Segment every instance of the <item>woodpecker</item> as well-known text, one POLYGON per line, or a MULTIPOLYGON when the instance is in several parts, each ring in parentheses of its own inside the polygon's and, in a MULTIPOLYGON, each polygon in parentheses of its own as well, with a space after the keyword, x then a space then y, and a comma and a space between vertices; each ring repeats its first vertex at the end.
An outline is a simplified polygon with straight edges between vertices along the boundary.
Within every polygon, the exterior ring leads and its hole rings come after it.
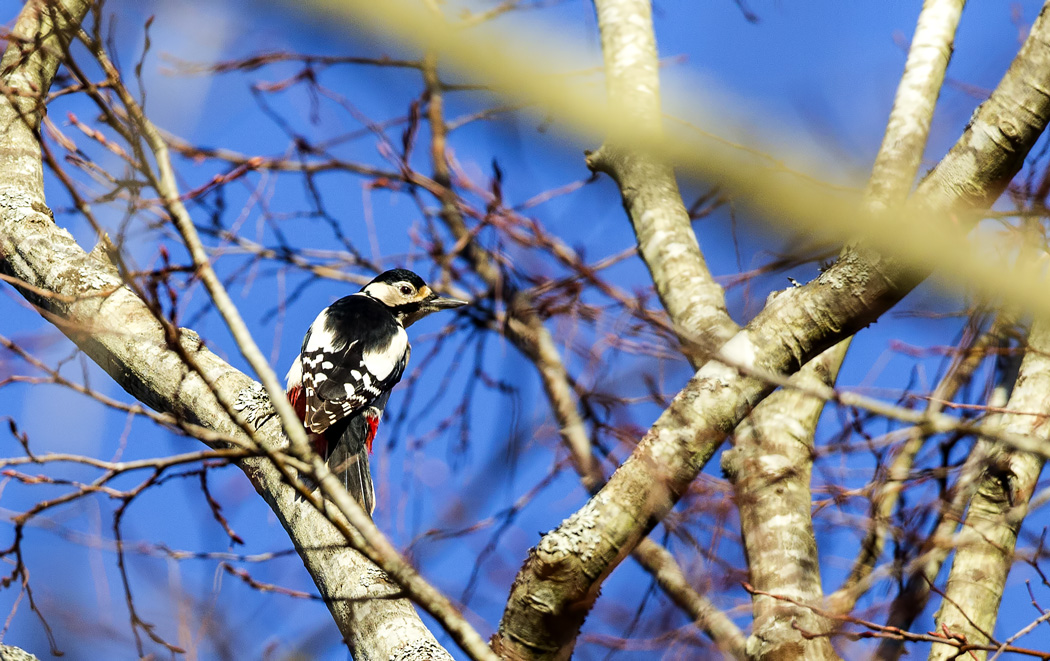
POLYGON ((405 329, 430 313, 466 305, 467 301, 438 297, 417 274, 405 269, 393 269, 380 274, 357 293, 339 299, 320 313, 306 332, 301 349, 287 375, 287 396, 310 435, 313 446, 367 512, 374 511, 375 499, 368 458, 382 414, 393 388, 403 375, 411 350, 405 329))

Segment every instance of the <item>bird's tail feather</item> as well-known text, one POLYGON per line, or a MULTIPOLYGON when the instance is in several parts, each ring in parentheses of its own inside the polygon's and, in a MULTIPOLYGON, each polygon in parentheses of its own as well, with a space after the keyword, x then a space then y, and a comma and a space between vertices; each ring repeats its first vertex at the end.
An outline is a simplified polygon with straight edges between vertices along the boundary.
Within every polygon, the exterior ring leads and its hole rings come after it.
POLYGON ((352 419, 328 457, 326 462, 333 474, 343 482, 347 490, 359 503, 365 511, 371 515, 375 506, 374 487, 370 472, 367 441, 370 436, 368 423, 363 415, 357 415, 352 419))

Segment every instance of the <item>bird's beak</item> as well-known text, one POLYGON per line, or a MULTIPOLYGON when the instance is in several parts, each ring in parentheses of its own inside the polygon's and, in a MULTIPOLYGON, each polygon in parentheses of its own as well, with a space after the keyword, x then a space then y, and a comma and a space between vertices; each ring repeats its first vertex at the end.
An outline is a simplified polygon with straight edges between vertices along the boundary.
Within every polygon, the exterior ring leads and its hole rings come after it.
POLYGON ((426 302, 425 307, 430 311, 436 311, 461 307, 469 304, 469 302, 453 298, 447 298, 439 297, 435 295, 435 296, 426 302))
POLYGON ((452 298, 444 298, 440 297, 436 294, 432 294, 421 302, 417 310, 406 315, 403 320, 404 327, 407 327, 426 316, 430 314, 441 310, 457 308, 469 304, 469 302, 452 298))

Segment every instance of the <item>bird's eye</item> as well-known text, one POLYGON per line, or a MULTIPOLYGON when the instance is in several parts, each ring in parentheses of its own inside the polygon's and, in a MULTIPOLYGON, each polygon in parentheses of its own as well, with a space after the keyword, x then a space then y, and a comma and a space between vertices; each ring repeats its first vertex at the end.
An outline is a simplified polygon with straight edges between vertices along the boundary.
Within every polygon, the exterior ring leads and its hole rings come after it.
POLYGON ((407 296, 412 294, 413 290, 410 285, 401 285, 400 289, 400 293, 407 296))

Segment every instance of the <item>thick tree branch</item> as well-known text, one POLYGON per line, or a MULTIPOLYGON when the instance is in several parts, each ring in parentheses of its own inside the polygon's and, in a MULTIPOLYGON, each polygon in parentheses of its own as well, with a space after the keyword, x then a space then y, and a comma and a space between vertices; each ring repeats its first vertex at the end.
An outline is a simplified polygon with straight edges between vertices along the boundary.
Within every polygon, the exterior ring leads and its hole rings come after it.
MULTIPOLYGON (((8 91, 0 108, 0 166, 0 251, 4 273, 27 285, 21 291, 133 396, 156 409, 245 444, 252 442, 219 401, 234 402, 239 394, 251 391, 254 382, 204 348, 194 332, 185 330, 178 334, 179 347, 171 347, 171 337, 149 308, 122 283, 110 266, 86 254, 67 232, 55 226, 44 200, 41 155, 36 133, 42 109, 37 102, 46 94, 63 48, 52 36, 61 33, 66 44, 90 6, 85 2, 52 3, 37 0, 25 6, 2 62, 8 91)), ((347 546, 347 537, 358 537, 331 511, 336 527, 307 500, 298 498, 280 470, 268 459, 253 456, 238 463, 285 527, 357 659, 404 657, 419 654, 448 658, 405 599, 389 598, 401 590, 370 562, 347 546)), ((288 443, 273 420, 258 432, 255 439, 270 455, 288 443)))
MULTIPOLYGON (((946 592, 936 619, 938 631, 945 630, 964 635, 970 643, 987 644, 994 629, 1007 577, 1012 566, 1017 536, 1045 459, 1037 455, 995 447, 987 460, 968 508, 962 529, 954 544, 956 552, 948 579, 946 592)), ((1050 441, 1050 324, 1040 320, 1035 323, 1016 383, 999 423, 1009 432, 1029 435, 1044 442, 1050 441)), ((933 661, 955 658, 955 651, 948 646, 934 644, 928 657, 933 661)))
POLYGON ((304 429, 292 410, 275 374, 266 362, 213 268, 188 212, 181 200, 166 146, 161 136, 123 84, 119 84, 119 74, 97 42, 94 47, 96 57, 111 80, 132 121, 135 134, 141 135, 157 164, 156 171, 146 165, 146 155, 138 140, 134 142, 135 151, 150 184, 160 195, 193 260, 196 271, 246 359, 263 380, 270 403, 277 410, 285 433, 289 438, 297 456, 310 464, 314 479, 321 483, 328 498, 350 522, 356 532, 346 538, 349 543, 395 578, 414 600, 437 618, 460 646, 474 658, 490 657, 491 653, 483 639, 463 618, 447 598, 430 585, 406 562, 373 523, 371 518, 332 476, 326 463, 309 448, 304 429))
MULTIPOLYGON (((499 652, 513 658, 565 658, 571 651, 577 632, 608 573, 671 508, 732 429, 773 389, 767 382, 712 361, 703 366, 645 436, 629 460, 584 507, 541 540, 518 575, 494 643, 499 652)), ((928 275, 928 269, 909 268, 897 260, 861 248, 849 252, 811 284, 777 294, 763 311, 720 351, 733 363, 788 375, 817 354, 875 320, 928 275)), ((1050 42, 1050 23, 1044 9, 1016 59, 990 99, 982 105, 957 143, 919 188, 910 211, 934 215, 960 212, 960 225, 965 227, 970 211, 985 208, 1001 194, 1050 118, 1050 42)))
MULTIPOLYGON (((633 226, 642 259, 646 263, 659 296, 677 334, 681 348, 695 368, 702 364, 707 351, 724 343, 738 328, 726 311, 723 291, 709 273, 680 194, 672 165, 666 162, 617 145, 615 136, 608 136, 605 144, 587 157, 588 166, 613 176, 621 191, 624 207, 633 226)), ((657 135, 661 134, 662 114, 659 86, 659 64, 649 0, 595 0, 605 65, 606 87, 610 104, 630 118, 641 130, 657 135)), ((743 654, 743 633, 705 597, 690 589, 672 556, 649 538, 641 541, 633 556, 652 574, 676 603, 683 607, 724 653, 740 658, 743 654)))
MULTIPOLYGON (((810 487, 815 427, 824 407, 825 400, 791 388, 777 391, 764 400, 734 434, 733 448, 723 453, 723 469, 733 485, 740 518, 750 582, 756 590, 789 596, 801 603, 819 604, 822 599, 819 559, 811 516, 812 502, 810 487)), ((792 656, 809 659, 829 659, 838 658, 827 637, 804 639, 798 630, 819 631, 825 626, 814 610, 756 593, 752 595, 754 624, 748 642, 748 659, 774 659, 792 656)), ((810 362, 791 379, 792 384, 805 388, 811 384, 832 386, 849 344, 844 340, 810 362)))

